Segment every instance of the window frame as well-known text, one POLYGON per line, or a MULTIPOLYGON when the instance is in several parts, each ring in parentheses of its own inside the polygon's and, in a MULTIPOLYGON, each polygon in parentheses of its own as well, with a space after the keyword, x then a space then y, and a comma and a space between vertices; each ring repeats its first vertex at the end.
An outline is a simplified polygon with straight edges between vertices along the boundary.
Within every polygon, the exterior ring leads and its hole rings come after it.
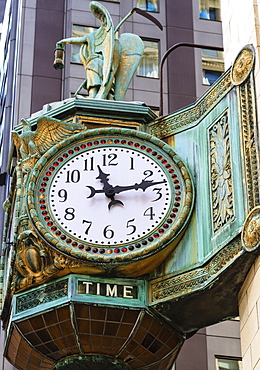
POLYGON ((214 82, 211 84, 206 82, 205 74, 208 70, 208 72, 219 73, 219 77, 217 77, 215 81, 225 72, 224 61, 224 57, 223 52, 222 52, 218 50, 213 50, 205 48, 206 49, 201 49, 201 56, 202 76, 202 84, 205 86, 211 86, 214 82), (214 56, 214 51, 216 52, 214 56))
MULTIPOLYGON (((160 11, 160 2, 159 0, 155 0, 157 1, 157 10, 154 11, 140 8, 139 9, 149 12, 154 13, 159 13, 160 11)), ((139 7, 137 3, 138 3, 138 0, 136 0, 136 6, 139 7)), ((144 0, 146 2, 150 0, 144 0)))
MULTIPOLYGON (((82 65, 82 63, 79 58, 79 61, 73 60, 72 61, 73 55, 79 55, 79 53, 73 53, 73 48, 77 47, 76 46, 75 44, 71 44, 71 52, 70 63, 78 65, 82 65)), ((99 28, 94 26, 90 26, 79 24, 73 23, 72 26, 71 33, 71 37, 76 37, 78 36, 73 36, 73 27, 75 26, 87 28, 92 28, 94 31, 98 29, 99 28)), ((89 33, 91 33, 90 31, 89 33)))
POLYGON ((215 358, 216 370, 220 370, 218 362, 218 360, 222 360, 235 361, 238 363, 238 370, 242 370, 242 358, 238 357, 226 356, 215 356, 215 358))
POLYGON ((214 8, 210 7, 210 1, 212 0, 199 0, 199 19, 201 20, 215 22, 221 22, 221 0, 217 0, 219 1, 219 6, 218 8, 214 8), (212 19, 210 16, 210 9, 216 9, 219 11, 219 15, 215 18, 217 19, 212 19), (203 6, 203 3, 206 3, 207 1, 207 5, 203 6), (202 13, 204 13, 204 11, 206 16, 202 16, 202 13))
POLYGON ((142 58, 141 59, 136 71, 136 76, 139 77, 149 79, 153 79, 157 80, 161 77, 159 76, 160 70, 159 71, 160 62, 160 40, 158 39, 154 39, 145 37, 141 37, 141 38, 143 42, 147 41, 148 42, 152 42, 157 43, 158 49, 157 47, 158 52, 158 56, 157 71, 158 76, 156 77, 151 77, 143 75, 140 75, 138 72, 139 69, 141 64, 142 58))
POLYGON ((203 77, 203 85, 206 86, 211 86, 216 82, 218 78, 220 78, 223 72, 219 71, 212 70, 208 69, 202 69, 203 77), (206 73, 211 73, 211 71, 214 76, 214 72, 219 75, 215 80, 214 78, 214 82, 210 83, 210 80, 207 84, 206 79, 209 79, 206 77, 206 73))

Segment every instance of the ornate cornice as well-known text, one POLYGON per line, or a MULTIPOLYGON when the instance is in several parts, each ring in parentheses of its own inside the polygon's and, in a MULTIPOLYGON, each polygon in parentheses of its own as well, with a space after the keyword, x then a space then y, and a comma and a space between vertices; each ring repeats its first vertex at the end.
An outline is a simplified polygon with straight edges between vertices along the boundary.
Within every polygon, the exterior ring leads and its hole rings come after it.
POLYGON ((213 257, 205 266, 176 276, 172 275, 168 275, 167 277, 156 279, 150 282, 150 304, 156 304, 160 302, 164 302, 167 300, 176 300, 180 297, 184 297, 185 295, 193 293, 204 288, 215 281, 222 272, 244 253, 240 237, 238 237, 229 244, 213 257))
POLYGON ((174 134, 180 130, 187 129, 197 125, 200 118, 219 101, 226 95, 231 87, 232 87, 230 75, 230 70, 228 70, 220 79, 218 83, 214 85, 207 91, 206 95, 202 96, 197 102, 183 110, 177 112, 169 115, 165 117, 160 117, 156 120, 150 125, 150 130, 151 134, 160 138, 163 138, 174 134))
POLYGON ((202 63, 202 67, 204 68, 208 68, 220 71, 222 72, 224 69, 224 63, 219 61, 205 60, 203 60, 202 63))

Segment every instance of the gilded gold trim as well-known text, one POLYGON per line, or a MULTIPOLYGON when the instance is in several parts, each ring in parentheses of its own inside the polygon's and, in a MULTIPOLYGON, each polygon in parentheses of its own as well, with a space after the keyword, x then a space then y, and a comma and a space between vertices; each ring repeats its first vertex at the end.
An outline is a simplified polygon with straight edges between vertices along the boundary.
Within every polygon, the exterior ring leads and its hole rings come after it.
POLYGON ((118 127, 135 129, 136 130, 140 130, 142 126, 142 124, 138 122, 134 121, 128 121, 117 119, 94 117, 89 117, 82 115, 75 115, 73 118, 73 122, 75 123, 84 125, 85 129, 89 129, 105 127, 118 127))
POLYGON ((254 99, 252 89, 252 83, 249 79, 245 84, 241 85, 240 89, 239 104, 241 111, 240 110, 241 132, 241 146, 243 154, 242 156, 243 160, 243 171, 245 179, 244 184, 245 199, 247 199, 247 211, 251 210, 260 203, 259 184, 259 151, 257 135, 257 126, 254 105, 254 99))
POLYGON ((234 86, 235 85, 239 85, 243 83, 248 77, 252 70, 254 65, 255 55, 255 53, 253 45, 245 45, 238 54, 232 66, 231 73, 231 80, 234 86))
POLYGON ((241 236, 243 247, 244 247, 246 251, 250 252, 256 250, 260 245, 260 206, 257 206, 250 212, 243 226, 242 233, 242 238, 241 236))

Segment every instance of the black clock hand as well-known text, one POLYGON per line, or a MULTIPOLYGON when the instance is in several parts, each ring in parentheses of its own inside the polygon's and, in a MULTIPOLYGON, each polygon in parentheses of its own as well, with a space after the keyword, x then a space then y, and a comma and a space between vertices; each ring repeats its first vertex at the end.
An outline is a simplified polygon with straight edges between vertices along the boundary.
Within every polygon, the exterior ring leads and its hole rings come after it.
POLYGON ((131 190, 136 190, 141 189, 144 191, 149 187, 159 184, 168 182, 165 180, 155 182, 151 181, 142 180, 141 183, 127 186, 117 186, 113 187, 115 195, 116 194, 126 191, 131 190))
POLYGON ((89 188, 91 193, 90 194, 87 198, 91 198, 95 196, 95 194, 100 193, 105 193, 104 189, 95 189, 95 188, 91 186, 87 186, 85 187, 89 188))
POLYGON ((103 185, 103 189, 101 190, 97 190, 90 186, 86 186, 90 189, 91 193, 87 198, 89 198, 93 197, 96 193, 100 193, 104 192, 107 197, 111 199, 110 203, 108 204, 108 208, 110 209, 112 205, 118 204, 125 205, 119 200, 115 200, 114 198, 115 194, 113 186, 109 184, 108 180, 108 176, 109 178, 110 174, 105 174, 101 169, 99 165, 97 167, 99 171, 99 174, 97 178, 96 176, 96 179, 100 179, 103 185))
MULTIPOLYGON (((113 190, 113 195, 118 194, 118 193, 130 190, 135 190, 142 189, 144 192, 148 187, 156 185, 163 183, 166 183, 166 180, 159 181, 157 182, 142 180, 140 184, 135 183, 137 184, 126 186, 116 186, 114 187, 110 185, 111 193, 113 190)), ((90 189, 91 193, 88 197, 89 198, 93 197, 96 193, 104 193, 105 191, 106 190, 102 189, 97 190, 90 186, 86 186, 90 189)))
POLYGON ((96 167, 98 167, 99 173, 98 177, 95 178, 100 180, 103 184, 103 188, 98 190, 91 186, 85 186, 89 188, 91 192, 89 196, 86 198, 91 198, 97 193, 105 193, 112 187, 108 182, 108 180, 109 174, 106 174, 103 172, 102 171, 99 165, 96 167))
POLYGON ((111 188, 113 187, 109 184, 108 180, 108 176, 109 178, 110 174, 105 174, 101 169, 99 165, 97 165, 98 171, 99 169, 99 174, 97 178, 96 176, 96 179, 100 179, 100 180, 103 185, 103 189, 105 192, 105 193, 109 191, 110 187, 111 188))

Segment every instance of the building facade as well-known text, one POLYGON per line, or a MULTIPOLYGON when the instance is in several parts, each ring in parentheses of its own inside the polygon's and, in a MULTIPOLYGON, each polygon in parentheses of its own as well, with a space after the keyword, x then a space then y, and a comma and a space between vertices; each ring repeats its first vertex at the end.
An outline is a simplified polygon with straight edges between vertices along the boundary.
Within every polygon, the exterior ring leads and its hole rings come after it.
MULTIPOLYGON (((75 92, 86 75, 78 58, 78 50, 70 45, 66 46, 65 69, 61 72, 53 68, 54 51, 56 42, 65 37, 78 36, 99 27, 98 21, 93 16, 89 8, 90 1, 82 0, 69 0, 56 2, 48 0, 6 0, 4 24, 1 40, 1 52, 2 60, 0 80, 1 96, 1 169, 0 180, 1 190, 0 195, 2 204, 6 198, 13 166, 8 160, 8 155, 11 144, 10 132, 21 120, 44 108, 47 113, 49 103, 70 98, 75 92)), ((109 11, 116 26, 133 7, 138 7, 149 12, 163 25, 162 31, 147 19, 135 14, 121 26, 120 33, 131 32, 139 35, 145 43, 145 53, 140 66, 129 87, 126 97, 126 101, 142 101, 156 111, 160 108, 160 75, 159 61, 168 49, 178 43, 185 43, 205 45, 205 48, 179 47, 170 54, 163 70, 163 113, 166 114, 191 104, 207 90, 224 69, 222 56, 218 50, 208 50, 207 46, 222 47, 222 28, 219 1, 198 0, 188 1, 158 0, 148 1, 138 0, 100 1, 109 11)), ((226 369, 235 370, 239 369, 240 348, 237 330, 238 322, 232 321, 227 324, 204 329, 187 341, 175 366, 175 370, 185 370, 189 368, 196 370, 226 369), (222 336, 230 338, 224 342, 222 336), (198 351, 203 353, 203 356, 198 356, 198 351)), ((2 369, 13 369, 10 365, 3 360, 2 369)), ((1 210, 1 230, 4 226, 4 214, 1 210)), ((87 95, 86 91, 80 93, 87 95)))
MULTIPOLYGON (((259 91, 260 93, 259 60, 259 29, 260 5, 259 1, 250 1, 246 4, 230 0, 223 3, 223 37, 225 49, 225 62, 227 66, 230 65, 232 58, 236 52, 236 50, 240 50, 244 45, 249 44, 253 45, 255 50, 255 79, 257 112, 260 107, 259 91)), ((258 307, 260 291, 259 290, 259 256, 252 267, 242 288, 239 295, 239 309, 241 320, 241 344, 243 360, 243 369, 256 369, 260 367, 259 350, 259 324, 258 307)), ((257 124, 259 131, 259 113, 257 124)))

